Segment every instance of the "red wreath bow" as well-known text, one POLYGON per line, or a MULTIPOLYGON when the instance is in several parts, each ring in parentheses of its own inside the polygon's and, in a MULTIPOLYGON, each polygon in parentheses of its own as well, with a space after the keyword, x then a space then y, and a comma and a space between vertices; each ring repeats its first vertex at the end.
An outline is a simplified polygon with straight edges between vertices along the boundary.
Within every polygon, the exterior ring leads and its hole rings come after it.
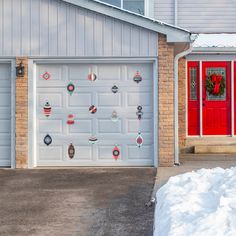
POLYGON ((221 82, 223 77, 222 76, 222 75, 213 74, 211 78, 212 82, 213 82, 214 86, 212 93, 213 94, 218 95, 220 91, 221 82))

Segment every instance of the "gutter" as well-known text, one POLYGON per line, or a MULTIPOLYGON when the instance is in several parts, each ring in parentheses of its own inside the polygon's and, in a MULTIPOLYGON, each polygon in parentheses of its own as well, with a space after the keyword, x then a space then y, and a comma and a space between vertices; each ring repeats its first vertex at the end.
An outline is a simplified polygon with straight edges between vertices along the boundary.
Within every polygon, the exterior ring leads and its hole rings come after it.
POLYGON ((174 136, 175 134, 174 147, 174 165, 180 166, 179 159, 179 138, 178 131, 179 127, 178 110, 178 71, 178 61, 180 58, 185 56, 191 52, 193 48, 193 40, 190 44, 190 46, 187 50, 183 51, 175 56, 174 61, 174 100, 174 119, 175 129, 174 136))

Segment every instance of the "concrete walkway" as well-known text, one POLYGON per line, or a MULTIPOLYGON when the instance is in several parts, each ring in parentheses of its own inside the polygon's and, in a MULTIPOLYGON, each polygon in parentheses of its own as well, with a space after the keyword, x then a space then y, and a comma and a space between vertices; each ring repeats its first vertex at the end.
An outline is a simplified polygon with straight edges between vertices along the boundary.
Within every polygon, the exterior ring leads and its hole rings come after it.
POLYGON ((200 155, 192 154, 185 154, 187 155, 182 155, 180 158, 180 166, 168 167, 158 167, 157 172, 156 182, 153 196, 155 196, 155 192, 162 186, 167 182, 170 177, 188 172, 193 171, 204 168, 216 168, 214 167, 228 168, 236 166, 236 156, 234 155, 217 155, 213 154, 209 155, 204 154, 200 155))
POLYGON ((153 220, 153 207, 146 207, 145 205, 150 199, 154 183, 156 173, 156 169, 152 168, 125 168, 121 169, 48 169, 22 170, 0 169, 0 235, 13 236, 26 236, 30 235, 43 236, 68 236, 72 235, 81 236, 152 236, 153 220))

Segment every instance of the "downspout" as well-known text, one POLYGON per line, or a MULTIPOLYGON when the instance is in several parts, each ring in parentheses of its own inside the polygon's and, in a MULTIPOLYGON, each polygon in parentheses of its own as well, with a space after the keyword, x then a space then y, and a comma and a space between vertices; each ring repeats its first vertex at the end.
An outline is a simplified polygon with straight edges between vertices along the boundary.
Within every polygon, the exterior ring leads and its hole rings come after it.
POLYGON ((178 72, 178 63, 179 59, 187 55, 187 54, 191 53, 193 46, 191 41, 190 46, 187 50, 183 51, 175 56, 174 61, 174 100, 174 117, 175 129, 174 136, 175 134, 174 147, 174 164, 179 166, 180 165, 179 160, 179 136, 178 131, 179 127, 178 110, 178 72))

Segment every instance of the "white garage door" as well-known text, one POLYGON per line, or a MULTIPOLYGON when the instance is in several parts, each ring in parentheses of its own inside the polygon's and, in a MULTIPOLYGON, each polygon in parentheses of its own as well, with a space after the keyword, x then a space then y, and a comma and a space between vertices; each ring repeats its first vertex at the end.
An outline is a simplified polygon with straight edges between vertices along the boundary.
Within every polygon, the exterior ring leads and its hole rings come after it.
POLYGON ((151 63, 133 64, 126 63, 121 64, 117 63, 87 64, 83 63, 77 64, 52 64, 37 64, 36 74, 37 88, 37 100, 36 105, 37 113, 37 166, 149 166, 153 165, 154 147, 154 140, 153 133, 154 128, 153 115, 153 66, 151 63))
POLYGON ((10 166, 11 164, 11 64, 7 63, 0 63, 0 166, 10 166))

